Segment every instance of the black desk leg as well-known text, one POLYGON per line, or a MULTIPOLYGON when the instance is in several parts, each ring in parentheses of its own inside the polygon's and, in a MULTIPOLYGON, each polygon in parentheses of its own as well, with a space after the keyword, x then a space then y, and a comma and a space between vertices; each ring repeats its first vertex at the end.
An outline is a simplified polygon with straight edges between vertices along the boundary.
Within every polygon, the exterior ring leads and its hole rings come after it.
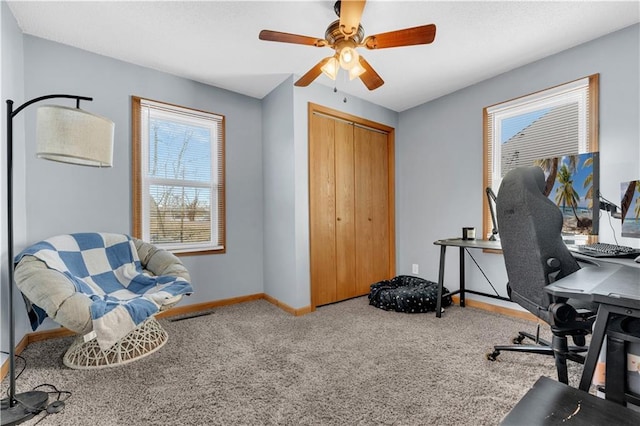
POLYGON ((460 247, 460 272, 459 270, 460 276, 460 307, 465 307, 465 257, 464 259, 465 252, 465 248, 460 247))
POLYGON ((610 312, 607 306, 600 303, 597 315, 594 325, 592 337, 586 357, 579 387, 580 390, 588 392, 593 379, 593 377, 605 335, 610 312))
POLYGON ((444 273, 446 246, 442 244, 440 251, 439 271, 438 282, 438 293, 436 307, 436 317, 440 318, 442 311, 442 301, 443 289, 444 273))

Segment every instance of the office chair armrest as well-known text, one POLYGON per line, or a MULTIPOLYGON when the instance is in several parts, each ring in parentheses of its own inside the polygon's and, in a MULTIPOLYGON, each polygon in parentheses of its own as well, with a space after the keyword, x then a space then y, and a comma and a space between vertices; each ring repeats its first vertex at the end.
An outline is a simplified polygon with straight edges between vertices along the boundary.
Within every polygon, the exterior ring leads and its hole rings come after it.
POLYGON ((551 314, 552 325, 561 326, 570 323, 574 321, 578 315, 576 309, 572 306, 565 303, 553 303, 548 307, 551 314))
POLYGON ((584 330, 587 334, 590 330, 595 317, 593 313, 587 309, 581 309, 577 310, 572 306, 566 303, 553 303, 549 306, 550 318, 549 324, 553 327, 568 330, 572 329, 579 330, 584 330))

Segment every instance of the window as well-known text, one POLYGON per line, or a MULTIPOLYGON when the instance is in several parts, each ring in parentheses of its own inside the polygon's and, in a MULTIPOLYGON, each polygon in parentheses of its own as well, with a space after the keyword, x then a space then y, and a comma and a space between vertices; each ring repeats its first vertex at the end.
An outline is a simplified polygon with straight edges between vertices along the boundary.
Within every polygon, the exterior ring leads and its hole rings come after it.
POLYGON ((139 238, 176 253, 204 254, 225 252, 225 196, 224 173, 224 116, 149 100, 137 97, 132 97, 133 149, 133 235, 139 238))
MULTIPOLYGON (((510 170, 516 167, 536 164, 545 165, 535 161, 598 151, 598 97, 599 75, 595 74, 588 77, 488 107, 483 109, 484 156, 484 188, 490 187, 497 194, 503 176, 510 170)), ((485 198, 483 212, 483 233, 485 237, 491 235, 492 223, 487 200, 485 198)))

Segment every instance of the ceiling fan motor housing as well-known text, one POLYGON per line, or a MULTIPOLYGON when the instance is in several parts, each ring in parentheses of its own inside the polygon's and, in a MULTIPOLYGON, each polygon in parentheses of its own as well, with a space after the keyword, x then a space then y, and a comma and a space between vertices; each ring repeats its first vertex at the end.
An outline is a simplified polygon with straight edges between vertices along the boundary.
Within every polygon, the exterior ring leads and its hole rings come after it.
MULTIPOLYGON (((325 38, 331 46, 335 46, 339 42, 345 39, 345 36, 340 29, 340 21, 336 20, 329 25, 325 33, 325 38)), ((364 38, 364 28, 360 24, 356 33, 349 37, 350 40, 353 40, 354 45, 359 45, 364 38)))

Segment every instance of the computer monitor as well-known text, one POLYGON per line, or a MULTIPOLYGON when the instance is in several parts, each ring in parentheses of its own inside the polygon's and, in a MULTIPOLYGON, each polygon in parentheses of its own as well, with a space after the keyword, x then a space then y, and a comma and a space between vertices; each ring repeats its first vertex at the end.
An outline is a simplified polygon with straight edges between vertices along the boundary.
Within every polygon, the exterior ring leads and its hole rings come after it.
POLYGON ((597 152, 561 156, 537 160, 533 162, 544 170, 547 182, 545 193, 560 209, 563 215, 563 236, 567 237, 579 235, 597 235, 599 222, 599 156, 597 152))
POLYGON ((640 180, 635 180, 621 183, 621 218, 622 220, 621 233, 622 237, 640 238, 640 180))

